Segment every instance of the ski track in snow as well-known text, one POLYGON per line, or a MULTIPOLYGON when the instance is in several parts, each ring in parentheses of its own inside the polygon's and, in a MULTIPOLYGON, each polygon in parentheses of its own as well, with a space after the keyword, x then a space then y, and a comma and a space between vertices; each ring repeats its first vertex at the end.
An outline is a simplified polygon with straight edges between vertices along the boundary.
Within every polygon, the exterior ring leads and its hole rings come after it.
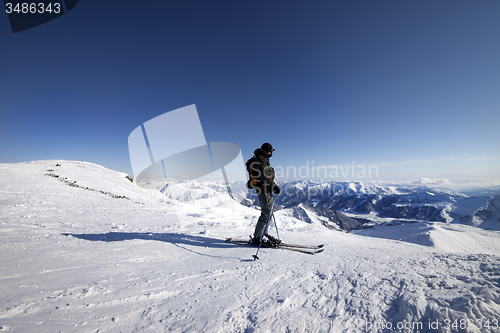
POLYGON ((224 243, 225 237, 246 238, 252 232, 259 211, 227 201, 215 206, 194 206, 170 200, 155 191, 138 188, 126 179, 125 175, 87 162, 39 161, 19 164, 0 164, 0 249, 0 331, 19 332, 275 332, 500 332, 500 274, 499 247, 490 244, 499 238, 498 233, 481 230, 478 235, 489 240, 486 252, 480 246, 458 247, 460 240, 475 240, 472 229, 449 228, 446 235, 453 235, 455 241, 445 246, 433 235, 431 247, 399 241, 407 236, 408 228, 395 226, 390 233, 401 233, 385 239, 335 231, 276 213, 281 238, 290 243, 312 244, 325 243, 325 252, 311 255, 273 249, 261 249, 258 262, 251 259, 256 249, 224 243), (75 182, 81 187, 73 187, 57 178, 75 182), (115 198, 105 193, 128 197, 115 198))

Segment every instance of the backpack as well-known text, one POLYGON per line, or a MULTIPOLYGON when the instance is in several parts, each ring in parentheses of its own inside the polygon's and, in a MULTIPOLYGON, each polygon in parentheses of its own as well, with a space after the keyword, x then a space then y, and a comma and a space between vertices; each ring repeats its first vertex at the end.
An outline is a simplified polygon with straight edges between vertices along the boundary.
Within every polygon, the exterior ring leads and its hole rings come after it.
POLYGON ((247 159, 246 165, 249 176, 249 179, 246 186, 249 189, 254 189, 259 187, 259 181, 256 177, 255 172, 257 170, 252 170, 252 165, 255 161, 256 160, 256 156, 254 155, 253 157, 248 160, 247 159))

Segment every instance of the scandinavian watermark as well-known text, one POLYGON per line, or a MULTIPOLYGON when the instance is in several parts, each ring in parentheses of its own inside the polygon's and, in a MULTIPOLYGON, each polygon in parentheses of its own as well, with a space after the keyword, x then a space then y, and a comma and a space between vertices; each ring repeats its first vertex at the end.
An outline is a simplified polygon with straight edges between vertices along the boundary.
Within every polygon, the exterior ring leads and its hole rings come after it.
POLYGON ((276 166, 275 168, 276 178, 288 180, 309 180, 332 181, 341 180, 341 179, 354 181, 355 180, 373 180, 379 178, 379 169, 377 165, 356 165, 354 160, 351 165, 319 165, 321 166, 315 165, 315 162, 307 160, 304 166, 276 166))

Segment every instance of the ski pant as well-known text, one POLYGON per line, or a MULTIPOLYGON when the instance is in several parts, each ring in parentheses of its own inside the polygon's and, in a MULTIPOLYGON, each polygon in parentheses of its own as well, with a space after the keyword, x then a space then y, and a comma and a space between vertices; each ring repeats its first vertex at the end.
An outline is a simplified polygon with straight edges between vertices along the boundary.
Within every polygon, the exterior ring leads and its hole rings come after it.
POLYGON ((273 197, 271 193, 266 193, 265 194, 263 190, 262 193, 258 195, 259 200, 261 208, 261 214, 257 222, 254 233, 254 239, 260 239, 264 233, 267 222, 270 214, 273 201, 273 197))

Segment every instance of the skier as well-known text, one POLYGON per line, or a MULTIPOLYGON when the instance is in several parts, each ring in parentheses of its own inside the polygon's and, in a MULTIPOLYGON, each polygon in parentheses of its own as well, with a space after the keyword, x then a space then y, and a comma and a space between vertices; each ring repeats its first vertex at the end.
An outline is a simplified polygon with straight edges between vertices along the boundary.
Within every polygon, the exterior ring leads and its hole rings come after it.
POLYGON ((261 214, 258 220, 255 228, 254 235, 251 241, 258 245, 265 231, 266 224, 271 213, 271 209, 274 199, 272 193, 279 195, 280 189, 274 181, 275 174, 274 170, 271 166, 269 160, 272 156, 275 150, 270 143, 264 143, 262 146, 254 151, 255 158, 254 156, 250 161, 249 167, 251 171, 250 181, 253 181, 253 187, 258 195, 259 201, 261 208, 261 214))

